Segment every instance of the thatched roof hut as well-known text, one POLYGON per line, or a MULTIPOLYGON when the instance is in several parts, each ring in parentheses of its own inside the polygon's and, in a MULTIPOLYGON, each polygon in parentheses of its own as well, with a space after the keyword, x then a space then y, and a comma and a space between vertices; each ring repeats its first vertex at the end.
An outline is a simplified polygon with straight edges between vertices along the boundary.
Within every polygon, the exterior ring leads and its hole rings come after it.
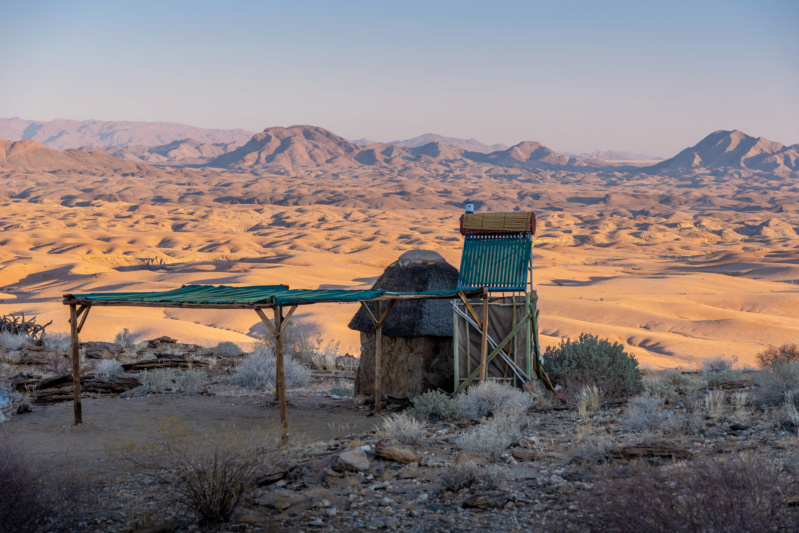
MULTIPOLYGON (((383 394, 413 397, 427 390, 437 388, 451 389, 453 381, 453 352, 452 348, 453 314, 450 300, 398 300, 382 324, 382 373, 383 394)), ((434 251, 408 251, 389 266, 376 282, 372 288, 400 292, 416 292, 449 290, 457 288, 458 271, 434 251)), ((374 392, 375 327, 363 309, 359 309, 349 324, 350 328, 361 332, 361 358, 355 384, 355 393, 371 396, 374 392)), ((370 308, 374 311, 374 303, 369 303, 370 308)))

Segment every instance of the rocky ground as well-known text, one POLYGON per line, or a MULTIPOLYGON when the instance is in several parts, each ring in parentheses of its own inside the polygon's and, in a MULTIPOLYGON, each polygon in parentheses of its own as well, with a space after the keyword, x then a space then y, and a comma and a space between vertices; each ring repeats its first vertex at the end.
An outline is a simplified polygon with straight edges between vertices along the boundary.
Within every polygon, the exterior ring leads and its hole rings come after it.
MULTIPOLYGON (((310 385, 289 393, 290 410, 314 408, 335 433, 322 441, 294 441, 285 447, 273 446, 258 452, 268 468, 261 470, 241 496, 229 522, 201 526, 189 508, 167 504, 175 482, 162 472, 137 467, 112 446, 106 447, 111 461, 128 466, 90 484, 91 502, 82 508, 78 531, 358 531, 381 530, 416 532, 455 531, 613 530, 613 509, 620 506, 654 513, 656 497, 646 491, 668 486, 694 501, 730 501, 753 516, 766 516, 772 530, 792 530, 796 525, 796 506, 799 502, 799 455, 795 454, 799 417, 782 398, 799 379, 799 371, 735 371, 726 364, 700 372, 660 371, 645 374, 646 394, 629 399, 588 398, 566 404, 539 390, 526 404, 470 417, 457 415, 414 425, 394 412, 407 406, 399 402, 389 403, 380 429, 351 431, 344 423, 336 428, 337 415, 350 413, 375 422, 369 399, 332 395, 331 389, 343 394, 353 374, 343 371, 318 371, 310 385), (503 439, 490 434, 477 446, 466 446, 463 438, 511 413, 513 438, 503 439), (722 486, 742 488, 738 493, 712 485, 716 471, 735 477, 722 486), (749 511, 761 504, 762 491, 779 511, 749 511), (692 486, 696 469, 703 471, 704 489, 692 486), (635 498, 624 492, 625 483, 635 484, 641 492, 635 498), (770 472, 768 480, 757 478, 757 472, 770 472)), ((122 393, 158 400, 179 394, 230 397, 252 394, 228 383, 235 358, 207 353, 200 348, 161 350, 168 342, 161 339, 143 352, 127 356, 132 361, 164 361, 194 353, 190 359, 207 370, 206 381, 199 389, 158 394, 138 386, 122 393)), ((3 354, 3 379, 13 383, 40 381, 53 374, 31 362, 35 355, 45 361, 42 350, 3 354)), ((35 403, 9 414, 15 418, 35 417, 44 410, 35 403)), ((256 394, 267 403, 274 401, 270 391, 256 394)), ((122 351, 106 345, 105 349, 123 360, 122 351)), ((629 524, 628 531, 658 530, 629 524)))

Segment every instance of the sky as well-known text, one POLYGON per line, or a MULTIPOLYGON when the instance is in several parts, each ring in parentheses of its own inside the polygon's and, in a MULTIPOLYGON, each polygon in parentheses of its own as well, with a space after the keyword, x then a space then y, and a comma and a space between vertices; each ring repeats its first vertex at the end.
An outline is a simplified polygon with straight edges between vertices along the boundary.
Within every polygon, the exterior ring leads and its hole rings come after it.
POLYGON ((429 133, 511 145, 524 140, 538 141, 558 151, 627 150, 668 157, 718 129, 736 129, 786 144, 799 143, 799 0, 684 0, 436 1, 168 1, 52 1, 4 2, 0 19, 0 117, 50 120, 54 118, 177 122, 208 128, 240 128, 256 131, 272 126, 315 124, 347 138, 392 141, 429 133))

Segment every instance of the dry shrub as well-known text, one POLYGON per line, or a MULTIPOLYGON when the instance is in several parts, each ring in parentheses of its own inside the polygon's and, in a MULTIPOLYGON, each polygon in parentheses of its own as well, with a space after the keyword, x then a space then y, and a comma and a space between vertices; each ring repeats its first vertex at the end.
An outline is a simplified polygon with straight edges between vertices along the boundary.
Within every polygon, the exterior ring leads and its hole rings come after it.
POLYGON ((713 390, 707 392, 704 402, 705 404, 705 409, 708 417, 713 418, 718 418, 724 413, 724 393, 721 391, 713 390))
POLYGON ((457 445, 466 453, 491 461, 498 461, 506 450, 523 436, 523 430, 527 424, 526 418, 522 413, 500 412, 491 419, 470 429, 457 439, 457 445))
POLYGON ((773 359, 770 366, 766 367, 757 374, 756 381, 759 387, 756 393, 757 402, 763 405, 774 406, 780 405, 784 400, 786 393, 799 389, 799 361, 792 361, 788 359, 773 359))
POLYGON ((737 356, 730 356, 723 355, 703 360, 700 366, 702 372, 708 373, 709 372, 723 372, 731 370, 738 360, 737 356))
POLYGON ((486 467, 481 467, 472 462, 468 462, 443 469, 439 479, 442 486, 445 490, 456 492, 462 489, 476 487, 486 490, 496 490, 502 487, 503 483, 507 480, 508 476, 506 469, 498 465, 493 465, 486 467))
POLYGON ((95 367, 95 373, 99 375, 108 377, 117 375, 121 373, 123 369, 122 364, 115 359, 105 359, 98 362, 95 367))
POLYGON ((156 393, 194 392, 200 389, 207 378, 207 372, 204 370, 196 369, 180 370, 173 368, 161 368, 163 369, 143 370, 140 374, 140 380, 142 385, 150 391, 156 393))
POLYGON ((4 331, 0 332, 0 348, 10 351, 15 351, 20 350, 23 345, 28 341, 28 337, 24 334, 20 334, 4 331))
POLYGON ((391 414, 385 417, 382 422, 382 426, 380 431, 381 435, 387 438, 398 441, 403 444, 415 444, 419 442, 424 435, 425 424, 405 413, 399 413, 397 414, 391 414))
POLYGON ((707 459, 664 467, 644 467, 626 478, 611 477, 594 481, 592 490, 583 493, 578 503, 582 511, 581 525, 587 530, 617 533, 660 532, 750 532, 795 530, 799 525, 797 508, 789 504, 799 496, 797 486, 776 461, 763 456, 733 456, 725 459, 711 460, 707 459))
MULTIPOLYGON (((231 383, 249 389, 270 390, 275 387, 276 379, 276 358, 274 351, 263 348, 259 348, 245 358, 239 361, 231 378, 231 383)), ((312 376, 309 370, 287 353, 284 357, 284 365, 285 383, 287 389, 300 388, 309 384, 312 376)))
POLYGON ((163 503, 169 506, 176 506, 192 514, 202 524, 220 523, 228 520, 245 493, 257 479, 269 473, 274 466, 279 453, 277 444, 274 439, 261 436, 244 436, 233 429, 223 434, 192 437, 187 425, 169 417, 156 432, 147 432, 147 438, 141 443, 127 443, 120 441, 111 444, 109 452, 124 459, 167 488, 161 492, 163 503))
POLYGON ((124 328, 123 330, 117 333, 115 337, 114 342, 126 350, 133 348, 136 344, 137 335, 131 333, 128 328, 124 328))
POLYGON ((644 432, 657 431, 664 428, 672 419, 672 414, 663 407, 663 400, 659 395, 647 392, 631 399, 628 403, 627 411, 623 421, 625 427, 632 432, 644 432))
POLYGON ((531 406, 534 400, 532 396, 523 391, 502 383, 494 381, 485 381, 469 388, 457 397, 458 409, 462 416, 474 419, 500 412, 524 412, 531 406))
POLYGON ((757 355, 758 361, 762 367, 772 366, 772 363, 777 360, 794 361, 799 361, 799 347, 795 344, 785 344, 779 347, 770 347, 757 355))
POLYGON ((589 412, 595 412, 600 409, 602 401, 602 397, 598 388, 593 385, 582 387, 577 396, 577 410, 580 418, 585 418, 589 412))
POLYGON ((85 484, 78 481, 69 469, 66 475, 55 478, 47 478, 42 470, 35 468, 28 463, 24 454, 24 448, 11 440, 8 436, 0 434, 0 533, 22 533, 71 531, 79 528, 92 502, 90 493, 85 484))
POLYGON ((219 343, 214 347, 210 349, 213 355, 238 356, 242 355, 243 351, 238 345, 230 341, 223 341, 219 343))

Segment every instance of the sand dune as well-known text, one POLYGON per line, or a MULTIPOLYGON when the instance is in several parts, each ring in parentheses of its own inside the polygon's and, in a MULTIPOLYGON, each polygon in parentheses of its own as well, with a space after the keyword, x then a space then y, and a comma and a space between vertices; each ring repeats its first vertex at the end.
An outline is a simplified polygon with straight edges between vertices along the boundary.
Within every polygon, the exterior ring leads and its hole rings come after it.
MULTIPOLYGON (((480 210, 534 210, 539 218, 535 249, 535 284, 540 296, 542 334, 549 344, 587 331, 622 343, 653 366, 691 366, 705 358, 723 354, 738 356, 742 364, 753 364, 758 350, 799 338, 799 259, 799 213, 799 194, 790 176, 742 167, 724 172, 690 169, 664 175, 627 167, 597 168, 523 165, 513 168, 445 160, 464 152, 452 147, 423 145, 419 150, 386 145, 373 149, 380 166, 356 161, 363 149, 329 139, 323 130, 310 140, 305 129, 290 133, 297 150, 263 152, 278 141, 270 133, 237 155, 252 158, 253 165, 236 168, 159 169, 97 153, 53 151, 31 141, 0 144, 0 313, 23 312, 54 320, 53 330, 67 331, 66 310, 60 303, 62 294, 99 291, 172 289, 188 283, 239 284, 287 283, 293 288, 367 288, 404 250, 435 249, 457 267, 462 243, 457 227, 463 199, 470 198, 480 210), (293 168, 257 166, 271 156, 288 158, 293 168)), ((169 335, 191 343, 254 342, 263 328, 254 312, 116 309, 94 309, 83 334, 89 339, 110 340, 124 327, 145 336, 169 335)), ((341 341, 343 350, 357 353, 359 336, 345 327, 357 306, 333 304, 300 309, 296 316, 316 328, 325 340, 341 341)), ((526 162, 543 147, 526 146, 522 154, 513 161, 526 162)))

